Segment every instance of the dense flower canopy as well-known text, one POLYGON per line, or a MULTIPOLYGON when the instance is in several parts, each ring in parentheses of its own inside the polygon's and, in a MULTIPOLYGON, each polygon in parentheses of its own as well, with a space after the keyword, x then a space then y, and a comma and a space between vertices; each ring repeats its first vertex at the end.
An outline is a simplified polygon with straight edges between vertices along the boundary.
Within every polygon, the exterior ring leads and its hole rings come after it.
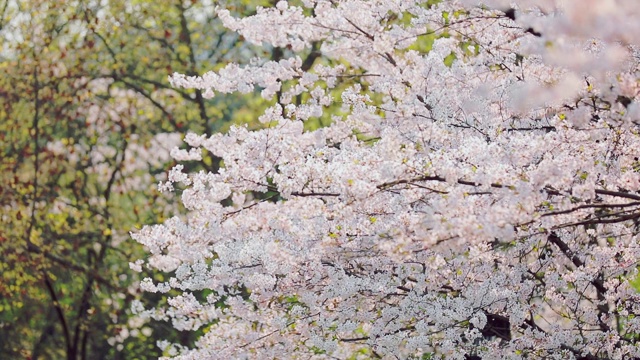
POLYGON ((170 79, 174 86, 201 89, 206 94, 261 91, 262 97, 278 100, 259 119, 264 128, 253 132, 241 126, 209 137, 189 133, 185 139, 190 148, 171 152, 178 161, 198 160, 205 150, 222 159, 219 171, 188 173, 178 164, 160 189, 180 192, 188 213, 134 233, 134 238, 149 248, 150 258, 130 264, 137 271, 144 265, 168 273, 166 283, 142 282, 145 291, 169 293, 168 306, 149 310, 135 306, 140 315, 171 321, 177 330, 205 329, 193 349, 165 343, 167 355, 187 359, 220 358, 301 358, 616 359, 640 357, 640 296, 634 286, 640 254, 639 238, 640 206, 640 69, 639 64, 640 10, 633 0, 505 1, 305 0, 296 5, 284 1, 241 19, 222 7, 216 12, 225 25, 251 42, 284 49, 281 60, 256 59, 195 77, 177 74, 170 79), (326 127, 309 127, 310 119, 329 118, 326 127))

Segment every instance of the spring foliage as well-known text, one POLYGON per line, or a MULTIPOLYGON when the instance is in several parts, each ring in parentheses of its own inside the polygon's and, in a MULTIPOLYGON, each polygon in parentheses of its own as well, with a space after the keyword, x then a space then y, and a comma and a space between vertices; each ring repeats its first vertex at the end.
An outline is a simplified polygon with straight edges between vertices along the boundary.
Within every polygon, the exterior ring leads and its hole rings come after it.
POLYGON ((175 74, 169 78, 175 87, 199 89, 208 98, 223 93, 259 91, 264 98, 277 100, 258 120, 265 125, 259 131, 235 126, 227 134, 204 135, 186 134, 187 149, 174 149, 172 156, 183 163, 200 159, 204 150, 223 160, 217 171, 190 173, 177 164, 160 190, 179 192, 188 213, 132 234, 149 249, 150 257, 130 264, 135 271, 143 267, 166 273, 166 283, 146 279, 140 284, 144 291, 167 293, 169 306, 146 310, 137 302, 133 309, 142 316, 171 321, 176 330, 199 330, 202 335, 192 348, 160 341, 166 355, 186 359, 221 358, 316 358, 619 359, 640 356, 640 298, 635 286, 639 256, 640 188, 639 24, 636 1, 520 1, 514 9, 505 1, 305 0, 296 5, 283 1, 240 19, 221 6, 216 15, 248 42, 283 49, 281 59, 255 59, 244 65, 233 63, 198 77, 175 74), (329 125, 318 128, 308 123, 323 117, 329 125))
MULTIPOLYGON (((258 96, 237 94, 205 101, 199 91, 172 88, 165 78, 173 72, 199 73, 229 59, 243 60, 254 55, 258 48, 235 41, 239 35, 224 28, 214 12, 212 1, 173 0, 160 2, 147 0, 75 1, 9 0, 0 3, 0 260, 0 359, 80 359, 157 358, 161 353, 150 338, 178 339, 164 323, 146 324, 130 317, 130 303, 139 291, 133 285, 149 274, 132 274, 128 269, 128 260, 144 254, 140 245, 129 241, 128 231, 143 224, 160 222, 180 210, 175 198, 161 196, 153 185, 166 178, 166 173, 174 163, 169 150, 182 142, 184 128, 209 134, 233 123, 245 123, 253 119, 242 108, 264 108, 268 102, 258 96)), ((235 12, 252 13, 259 1, 234 1, 235 12)), ((142 301, 158 298, 159 294, 144 294, 142 301)), ((214 162, 206 157, 198 166, 207 167, 214 162)))

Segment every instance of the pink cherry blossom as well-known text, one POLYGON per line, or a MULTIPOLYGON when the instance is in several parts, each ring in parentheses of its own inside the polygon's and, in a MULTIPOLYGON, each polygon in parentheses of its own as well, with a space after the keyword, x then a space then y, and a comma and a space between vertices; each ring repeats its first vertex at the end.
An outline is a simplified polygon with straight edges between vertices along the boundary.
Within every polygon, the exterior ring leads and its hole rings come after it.
MULTIPOLYGON (((280 100, 257 118, 266 127, 252 132, 241 126, 209 137, 187 134, 189 149, 170 152, 179 161, 198 160, 205 150, 224 161, 217 172, 188 173, 178 164, 159 188, 171 192, 179 183, 186 212, 182 217, 142 229, 132 237, 148 247, 151 256, 143 265, 168 274, 160 285, 147 278, 141 285, 144 291, 174 293, 164 307, 144 310, 136 302, 136 312, 153 319, 170 321, 177 330, 207 329, 192 348, 162 342, 168 355, 181 359, 278 358, 613 359, 640 358, 640 296, 637 289, 640 211, 640 122, 639 8, 634 0, 580 1, 519 1, 514 9, 508 1, 330 0, 281 1, 241 20, 222 7, 216 12, 225 25, 251 42, 285 49, 282 60, 259 59, 248 65, 230 64, 218 71, 194 77, 176 74, 170 78, 174 86, 206 90, 210 93, 255 92, 280 100), (308 120, 323 117, 332 120, 328 126, 309 131, 308 120), (322 55, 310 66, 304 65, 312 47, 322 55)), ((134 259, 131 267, 139 272, 144 262, 134 259)))

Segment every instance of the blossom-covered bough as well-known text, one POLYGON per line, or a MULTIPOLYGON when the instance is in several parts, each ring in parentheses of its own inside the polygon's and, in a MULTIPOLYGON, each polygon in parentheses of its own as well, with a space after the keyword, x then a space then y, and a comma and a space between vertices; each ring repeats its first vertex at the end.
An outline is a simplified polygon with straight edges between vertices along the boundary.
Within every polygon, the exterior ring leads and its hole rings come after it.
POLYGON ((265 127, 257 132, 241 127, 209 137, 187 134, 188 150, 174 150, 173 155, 179 161, 198 160, 205 149, 223 160, 218 172, 185 173, 178 164, 160 188, 170 192, 179 184, 188 214, 134 233, 134 238, 148 247, 151 257, 131 264, 135 270, 145 265, 170 274, 166 283, 142 282, 144 291, 172 292, 165 307, 145 311, 139 303, 134 310, 155 319, 171 320, 177 330, 205 329, 193 349, 164 343, 166 354, 184 359, 275 358, 622 359, 640 357, 640 296, 634 286, 640 254, 640 136, 639 9, 633 0, 520 1, 511 9, 507 1, 305 0, 296 5, 282 1, 247 18, 235 19, 227 9, 218 8, 218 18, 248 41, 284 49, 279 60, 256 60, 246 65, 232 64, 198 78, 177 74, 170 78, 174 86, 204 90, 206 94, 261 91, 264 97, 278 99, 259 119, 265 127), (331 118, 330 125, 312 131, 306 122, 318 117, 331 118))

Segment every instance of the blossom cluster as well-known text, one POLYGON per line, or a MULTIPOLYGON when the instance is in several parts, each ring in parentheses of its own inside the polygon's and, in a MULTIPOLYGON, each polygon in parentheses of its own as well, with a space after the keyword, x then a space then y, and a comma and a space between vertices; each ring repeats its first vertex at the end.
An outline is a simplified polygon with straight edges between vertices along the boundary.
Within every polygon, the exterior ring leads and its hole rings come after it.
MULTIPOLYGON (((279 101, 258 118, 266 127, 252 132, 243 126, 210 137, 187 134, 188 149, 171 152, 180 161, 199 160, 204 150, 223 160, 217 172, 186 173, 182 164, 175 167, 160 188, 166 192, 180 186, 186 214, 132 234, 151 253, 144 266, 168 273, 167 282, 143 281, 143 290, 170 294, 167 307, 135 310, 143 316, 171 321, 178 330, 206 329, 193 348, 162 343, 168 355, 184 359, 222 358, 401 358, 426 356, 449 358, 621 359, 640 356, 640 296, 635 287, 639 257, 640 191, 640 65, 637 49, 640 34, 634 1, 552 1, 521 1, 512 9, 506 1, 304 0, 299 7, 285 1, 243 19, 235 19, 224 8, 217 11, 224 24, 250 41, 285 48, 285 58, 232 65, 200 77, 172 76, 173 85, 215 93, 259 91, 279 101), (330 126, 308 130, 308 119, 329 116, 330 126), (304 63, 313 47, 321 54, 311 67, 304 63)), ((142 260, 131 265, 140 271, 142 260)))

